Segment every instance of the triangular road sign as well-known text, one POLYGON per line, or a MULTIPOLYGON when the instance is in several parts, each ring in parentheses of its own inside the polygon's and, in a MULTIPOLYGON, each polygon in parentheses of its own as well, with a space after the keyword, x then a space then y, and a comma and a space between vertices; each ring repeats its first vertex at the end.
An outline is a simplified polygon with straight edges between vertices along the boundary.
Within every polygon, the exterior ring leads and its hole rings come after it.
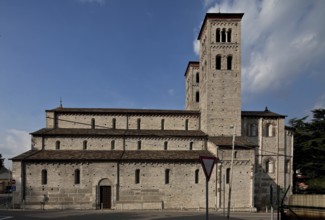
POLYGON ((207 181, 209 181, 212 171, 214 167, 214 165, 216 162, 217 158, 215 157, 200 156, 199 158, 205 174, 207 179, 207 181))

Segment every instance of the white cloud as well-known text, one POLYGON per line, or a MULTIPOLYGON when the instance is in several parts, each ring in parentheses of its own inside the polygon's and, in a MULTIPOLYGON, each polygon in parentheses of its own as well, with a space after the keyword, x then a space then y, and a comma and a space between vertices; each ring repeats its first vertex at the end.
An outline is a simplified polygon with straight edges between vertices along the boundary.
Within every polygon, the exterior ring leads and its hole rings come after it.
MULTIPOLYGON (((325 55, 325 29, 323 28, 325 1, 317 0, 319 1, 291 0, 284 1, 276 0, 255 0, 243 1, 239 0, 229 1, 223 0, 208 9, 208 12, 213 13, 219 12, 219 7, 222 13, 236 13, 241 12, 245 13, 242 22, 242 72, 244 96, 249 93, 258 94, 268 91, 286 88, 296 78, 302 74, 310 74, 310 67, 322 65, 325 55)), ((194 50, 197 55, 196 45, 194 42, 194 50)))
POLYGON ((170 89, 169 88, 168 93, 170 96, 174 96, 175 92, 175 90, 174 89, 170 89))
POLYGON ((325 94, 323 94, 317 101, 313 107, 312 110, 315 109, 322 109, 320 108, 325 109, 325 94))
POLYGON ((104 5, 106 0, 78 0, 79 2, 84 3, 93 3, 101 5, 104 5))
POLYGON ((200 41, 196 39, 193 41, 193 45, 195 54, 199 56, 200 54, 200 41))
POLYGON ((29 133, 25 131, 13 129, 8 129, 5 133, 2 143, 0 143, 0 152, 5 159, 6 157, 5 165, 8 167, 11 163, 8 159, 18 155, 28 150, 30 150, 31 143, 31 139, 29 133))

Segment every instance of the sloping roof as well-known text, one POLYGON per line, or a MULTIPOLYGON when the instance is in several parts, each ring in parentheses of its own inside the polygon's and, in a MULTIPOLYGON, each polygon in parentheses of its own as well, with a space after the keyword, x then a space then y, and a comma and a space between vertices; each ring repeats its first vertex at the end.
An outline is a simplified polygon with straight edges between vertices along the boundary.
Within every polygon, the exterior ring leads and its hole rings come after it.
POLYGON ((12 178, 11 177, 11 171, 9 170, 5 167, 1 167, 0 172, 0 180, 4 180, 12 178))
POLYGON ((78 136, 125 136, 158 137, 194 137, 203 138, 208 136, 205 133, 199 130, 143 130, 131 129, 127 130, 115 129, 86 129, 64 128, 59 128, 55 129, 49 128, 44 128, 39 130, 32 133, 31 134, 35 136, 71 136, 69 135, 78 136))
POLYGON ((198 61, 189 61, 184 75, 186 77, 188 70, 190 66, 199 66, 200 62, 198 61))
MULTIPOLYGON (((232 146, 232 141, 233 137, 231 136, 218 136, 214 137, 209 137, 209 139, 207 139, 218 146, 223 147, 228 147, 232 146)), ((235 139, 235 146, 240 147, 246 147, 250 148, 252 147, 256 147, 259 146, 255 144, 250 141, 245 137, 240 136, 236 136, 235 139)))
POLYGON ((208 151, 204 150, 182 151, 147 151, 143 150, 135 151, 119 151, 115 150, 111 151, 91 150, 31 150, 15 157, 10 159, 17 162, 22 160, 27 161, 113 161, 122 160, 120 161, 135 160, 158 161, 172 160, 179 161, 177 160, 185 161, 189 160, 194 161, 198 161, 200 156, 213 156, 213 154, 208 151))
POLYGON ((279 114, 268 110, 267 106, 264 111, 242 111, 241 114, 242 118, 243 116, 246 117, 261 117, 278 118, 284 118, 287 116, 285 115, 281 115, 279 114))
POLYGON ((134 109, 114 108, 67 108, 59 107, 57 108, 45 111, 48 112, 65 113, 67 114, 71 113, 92 114, 116 114, 120 115, 122 114, 126 114, 133 115, 131 114, 140 115, 192 115, 199 116, 199 111, 179 110, 172 110, 152 109, 134 109))
POLYGON ((197 39, 200 40, 202 33, 203 30, 206 23, 208 19, 239 19, 241 20, 244 14, 245 13, 206 13, 205 17, 203 22, 197 39))

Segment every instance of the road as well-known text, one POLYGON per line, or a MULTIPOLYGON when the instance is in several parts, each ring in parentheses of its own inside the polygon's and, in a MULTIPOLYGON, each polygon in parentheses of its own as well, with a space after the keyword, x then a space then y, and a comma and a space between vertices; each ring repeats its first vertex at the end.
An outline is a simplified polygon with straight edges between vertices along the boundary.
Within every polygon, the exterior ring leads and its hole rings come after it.
MULTIPOLYGON (((43 211, 37 210, 30 211, 26 210, 0 210, 0 220, 26 220, 51 219, 78 220, 84 220, 88 219, 95 220, 126 220, 130 219, 143 220, 200 220, 206 220, 205 212, 181 211, 170 211, 166 210, 160 211, 122 211, 102 210, 64 210, 62 211, 58 210, 54 211, 47 210, 43 211)), ((270 213, 231 213, 230 220, 270 220, 270 213)), ((227 218, 222 216, 222 213, 211 212, 209 216, 209 220, 227 220, 227 218)), ((274 220, 276 220, 276 213, 274 216, 274 220)))

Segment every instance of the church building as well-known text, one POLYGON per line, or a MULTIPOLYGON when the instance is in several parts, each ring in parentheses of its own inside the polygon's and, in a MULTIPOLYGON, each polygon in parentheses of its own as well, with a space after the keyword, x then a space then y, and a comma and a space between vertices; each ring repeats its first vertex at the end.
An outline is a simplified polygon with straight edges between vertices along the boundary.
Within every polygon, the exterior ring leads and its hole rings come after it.
POLYGON ((244 13, 207 13, 198 36, 200 43, 200 60, 189 62, 185 72, 186 94, 186 110, 180 110, 89 108, 70 108, 60 107, 46 111, 46 127, 32 133, 31 150, 13 158, 13 177, 16 181, 16 190, 13 194, 15 206, 38 209, 114 209, 118 210, 139 209, 199 209, 205 207, 205 176, 199 160, 200 155, 218 158, 209 182, 209 207, 218 211, 227 207, 229 186, 231 185, 231 210, 240 211, 254 211, 269 206, 270 185, 281 194, 292 184, 293 132, 285 126, 285 115, 273 112, 266 108, 260 111, 241 111, 241 21, 244 13))

